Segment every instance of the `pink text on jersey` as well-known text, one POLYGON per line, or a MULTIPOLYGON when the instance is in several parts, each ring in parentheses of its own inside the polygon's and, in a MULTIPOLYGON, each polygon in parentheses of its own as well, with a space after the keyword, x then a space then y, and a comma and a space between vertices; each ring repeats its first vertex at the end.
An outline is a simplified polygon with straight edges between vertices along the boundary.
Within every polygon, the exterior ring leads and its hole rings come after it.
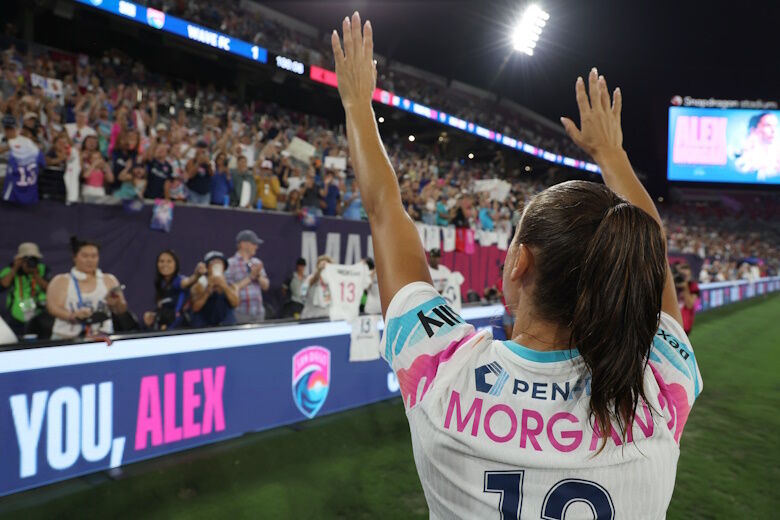
MULTIPOLYGON (((467 408, 461 404, 461 396, 459 392, 452 390, 443 427, 448 430, 454 429, 460 433, 466 431, 473 437, 480 437, 480 426, 485 436, 494 443, 506 443, 517 437, 518 446, 523 449, 530 447, 537 451, 544 451, 540 439, 557 451, 564 453, 573 451, 580 447, 587 432, 591 435, 589 451, 594 451, 598 449, 601 437, 598 428, 592 429, 589 424, 582 425, 579 417, 567 412, 557 412, 546 418, 543 414, 536 410, 524 407, 518 411, 505 403, 486 404, 482 398, 476 397, 467 408)), ((633 431, 629 431, 626 436, 628 442, 633 442, 635 433, 640 432, 647 438, 652 437, 654 432, 653 418, 647 405, 643 404, 641 412, 636 415, 633 431)), ((610 436, 616 446, 623 445, 619 434, 612 427, 610 436)))

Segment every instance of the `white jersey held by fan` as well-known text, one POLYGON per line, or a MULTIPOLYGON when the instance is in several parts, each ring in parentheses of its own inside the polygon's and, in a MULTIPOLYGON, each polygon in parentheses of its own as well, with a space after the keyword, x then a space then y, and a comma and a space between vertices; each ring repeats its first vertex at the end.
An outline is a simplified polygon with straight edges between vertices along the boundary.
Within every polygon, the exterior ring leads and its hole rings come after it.
POLYGON ((359 314, 359 307, 364 291, 371 283, 370 273, 367 265, 363 261, 352 265, 328 264, 322 272, 322 279, 328 286, 331 297, 329 312, 329 317, 331 321, 342 320, 353 321, 359 314))
POLYGON ((680 438, 691 407, 702 388, 701 378, 689 340, 677 322, 663 312, 643 377, 648 403, 641 403, 625 443, 614 428, 602 448, 601 434, 592 427, 589 411, 590 380, 583 361, 577 350, 535 351, 511 341, 494 341, 490 331, 477 331, 460 317, 430 284, 415 281, 398 291, 387 309, 385 334, 379 350, 397 375, 409 422, 415 460, 432 518, 493 519, 664 519, 674 486, 680 438))

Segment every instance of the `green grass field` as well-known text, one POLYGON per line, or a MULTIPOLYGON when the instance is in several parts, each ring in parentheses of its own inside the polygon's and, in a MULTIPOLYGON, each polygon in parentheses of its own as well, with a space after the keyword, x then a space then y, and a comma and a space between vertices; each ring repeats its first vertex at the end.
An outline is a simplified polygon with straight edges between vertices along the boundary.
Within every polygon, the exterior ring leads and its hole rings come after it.
MULTIPOLYGON (((118 479, 95 475, 0 499, 0 517, 26 520, 60 518, 178 518, 182 519, 243 518, 427 518, 427 510, 414 466, 408 429, 399 399, 313 421, 296 428, 284 428, 127 467, 118 479)), ((677 483, 668 519, 777 519, 780 509, 780 446, 777 435, 780 425, 780 295, 748 301, 700 316, 692 337, 705 388, 694 408, 683 436, 677 483)))

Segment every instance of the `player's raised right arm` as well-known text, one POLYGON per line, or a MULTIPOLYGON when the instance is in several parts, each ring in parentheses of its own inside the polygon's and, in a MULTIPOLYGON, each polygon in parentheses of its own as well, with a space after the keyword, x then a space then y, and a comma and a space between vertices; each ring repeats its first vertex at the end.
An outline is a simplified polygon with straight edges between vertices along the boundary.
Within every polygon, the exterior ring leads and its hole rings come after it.
MULTIPOLYGON (((577 145, 594 158, 601 168, 605 184, 613 191, 654 218, 664 234, 663 223, 659 213, 653 201, 637 177, 622 146, 623 139, 621 122, 622 96, 620 89, 616 89, 611 101, 605 77, 599 76, 595 66, 588 76, 589 92, 586 91, 585 82, 581 77, 577 79, 575 89, 581 124, 579 130, 571 118, 560 118, 567 133, 577 145)), ((662 297, 662 310, 671 316, 682 326, 682 317, 678 306, 676 292, 671 271, 667 262, 667 275, 662 297)))
POLYGON ((397 178, 382 144, 371 103, 376 83, 376 65, 373 59, 373 37, 371 23, 367 21, 361 32, 360 16, 356 11, 351 18, 345 18, 343 22, 343 49, 337 32, 333 31, 332 42, 338 80, 338 88, 345 111, 350 155, 361 194, 362 201, 371 227, 380 297, 384 316, 394 295, 407 284, 417 281, 431 282, 424 250, 418 233, 414 224, 403 208, 397 178))

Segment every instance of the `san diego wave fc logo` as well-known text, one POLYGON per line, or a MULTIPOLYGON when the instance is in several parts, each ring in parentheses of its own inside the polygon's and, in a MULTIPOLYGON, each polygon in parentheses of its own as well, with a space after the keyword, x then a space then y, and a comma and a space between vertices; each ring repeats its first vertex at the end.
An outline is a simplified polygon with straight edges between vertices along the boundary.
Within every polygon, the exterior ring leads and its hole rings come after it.
POLYGON ((292 390, 294 402, 303 415, 309 418, 313 418, 323 406, 328 394, 330 382, 330 364, 331 354, 327 348, 319 346, 310 346, 299 351, 292 357, 292 390))
POLYGON ((147 24, 156 29, 160 29, 164 26, 165 22, 165 13, 152 8, 147 8, 146 15, 147 13, 147 24))
POLYGON ((497 362, 493 362, 486 365, 481 366, 475 369, 475 373, 476 391, 486 393, 490 395, 499 396, 509 377, 509 373, 497 362), (491 384, 488 380, 493 381, 491 384))

